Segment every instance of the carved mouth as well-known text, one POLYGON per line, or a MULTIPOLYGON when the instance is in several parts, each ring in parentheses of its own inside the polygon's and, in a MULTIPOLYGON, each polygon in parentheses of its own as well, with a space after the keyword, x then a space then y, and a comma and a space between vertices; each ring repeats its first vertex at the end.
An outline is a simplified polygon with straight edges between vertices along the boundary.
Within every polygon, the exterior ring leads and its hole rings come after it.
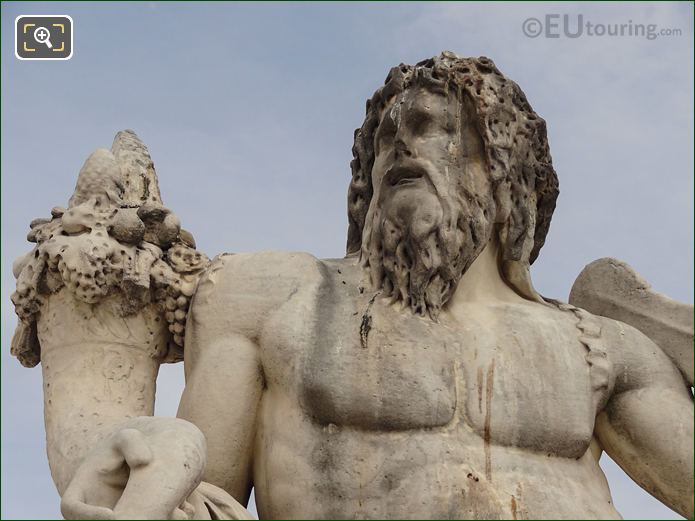
POLYGON ((426 178, 427 174, 426 170, 420 165, 413 161, 392 166, 385 175, 384 182, 391 187, 398 187, 411 186, 417 184, 421 179, 426 178))
POLYGON ((393 184, 390 186, 403 186, 415 184, 416 181, 422 177, 422 176, 418 174, 414 174, 410 176, 405 176, 400 178, 393 184))

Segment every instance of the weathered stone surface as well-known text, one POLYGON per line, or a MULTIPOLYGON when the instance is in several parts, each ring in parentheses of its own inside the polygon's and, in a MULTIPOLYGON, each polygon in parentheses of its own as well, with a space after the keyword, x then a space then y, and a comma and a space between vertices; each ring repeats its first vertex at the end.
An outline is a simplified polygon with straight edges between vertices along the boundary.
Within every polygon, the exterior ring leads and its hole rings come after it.
POLYGON ((137 212, 138 217, 145 223, 145 231, 144 240, 165 248, 169 246, 179 237, 180 227, 180 221, 170 210, 160 205, 148 203, 140 207, 137 212))
POLYGON ((570 305, 543 298, 533 289, 529 269, 545 240, 558 191, 543 120, 533 111, 520 88, 484 57, 473 59, 445 53, 413 66, 397 66, 368 103, 365 122, 355 135, 348 205, 350 225, 346 258, 322 260, 306 253, 276 252, 221 254, 210 263, 160 198, 150 155, 132 132, 119 133, 111 151, 96 151, 81 170, 70 206, 34 223, 30 236, 37 248, 13 264, 18 289, 12 297, 21 320, 11 349, 25 365, 43 364, 48 457, 66 517, 78 519, 247 519, 244 506, 254 485, 259 513, 265 518, 525 519, 619 518, 598 461, 604 449, 645 489, 682 515, 693 516, 693 399, 671 357, 680 365, 684 339, 662 333, 675 306, 652 293, 637 301, 621 277, 594 288, 593 269, 579 277, 570 305), (156 372, 161 361, 179 359, 185 343, 186 386, 176 419, 152 418, 156 372), (629 323, 651 304, 652 324, 640 330, 593 312, 617 295, 629 323), (668 357, 648 336, 664 345, 668 357))
POLYGON ((162 204, 158 182, 153 162, 146 147, 132 130, 124 130, 117 133, 112 144, 111 151, 121 168, 121 182, 123 189, 123 201, 130 206, 140 206, 146 203, 162 204))
POLYGON ((624 322, 636 328, 653 340, 671 359, 684 376, 688 385, 693 386, 694 350, 694 306, 678 302, 654 291, 650 284, 624 262, 611 258, 604 258, 595 261, 585 267, 575 282, 569 297, 570 302, 593 313, 624 322))
MULTIPOLYGON (((31 253, 15 262, 13 270, 17 279, 17 289, 12 298, 22 324, 12 343, 12 351, 23 364, 31 366, 39 362, 41 349, 31 334, 48 298, 65 288, 77 299, 88 304, 97 305, 108 296, 116 294, 120 297, 120 315, 135 314, 150 304, 158 308, 162 319, 167 320, 165 305, 167 293, 180 293, 181 286, 191 287, 207 263, 207 258, 179 239, 180 225, 177 216, 162 206, 153 165, 146 148, 131 130, 117 134, 112 151, 101 149, 91 154, 80 171, 76 188, 67 209, 56 207, 51 210, 51 217, 32 220, 28 240, 38 244, 31 253), (170 247, 178 253, 173 264, 168 261, 170 247)), ((169 359, 181 359, 186 320, 169 316, 171 350, 169 359)), ((189 291, 186 304, 180 308, 186 310, 193 291, 189 291)), ((193 241, 187 236, 188 245, 193 241)))
POLYGON ((123 208, 118 210, 111 219, 109 230, 109 234, 119 242, 131 245, 137 245, 144 239, 145 233, 145 225, 137 214, 137 209, 133 208, 123 208))

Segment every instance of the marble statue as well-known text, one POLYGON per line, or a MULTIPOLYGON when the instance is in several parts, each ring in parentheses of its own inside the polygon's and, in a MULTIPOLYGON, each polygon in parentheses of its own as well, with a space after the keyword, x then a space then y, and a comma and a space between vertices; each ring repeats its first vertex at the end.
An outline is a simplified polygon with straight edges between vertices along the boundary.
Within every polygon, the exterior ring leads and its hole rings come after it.
POLYGON ((245 507, 253 486, 261 518, 526 519, 619 518, 598 460, 604 450, 645 490, 684 516, 693 518, 693 307, 655 293, 627 264, 606 258, 589 265, 576 281, 569 304, 540 296, 533 287, 529 269, 546 239, 559 188, 542 119, 534 112, 518 85, 503 75, 489 58, 463 58, 447 52, 421 63, 395 67, 367 104, 365 122, 355 133, 348 200, 349 228, 345 258, 321 260, 305 252, 225 253, 210 260, 161 199, 154 167, 146 147, 131 130, 118 133, 110 150, 99 149, 86 160, 67 208, 53 208, 50 218, 32 221, 28 238, 36 247, 13 265, 18 287, 12 297, 20 321, 10 348, 23 365, 42 367, 48 459, 66 519, 250 519, 245 507), (159 364, 184 360, 186 383, 177 418, 152 417, 159 364))

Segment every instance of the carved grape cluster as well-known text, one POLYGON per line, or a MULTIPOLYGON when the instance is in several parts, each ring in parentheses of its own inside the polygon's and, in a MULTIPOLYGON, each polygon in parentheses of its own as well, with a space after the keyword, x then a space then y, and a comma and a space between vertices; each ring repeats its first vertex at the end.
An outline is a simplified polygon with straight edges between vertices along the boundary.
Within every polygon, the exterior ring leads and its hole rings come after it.
POLYGON ((93 306, 112 294, 120 297, 116 302, 117 312, 124 316, 141 312, 146 306, 154 305, 166 319, 171 336, 169 347, 180 359, 184 342, 186 314, 200 274, 210 261, 207 257, 196 250, 192 235, 181 228, 179 218, 162 204, 155 170, 147 148, 131 130, 118 132, 110 150, 98 149, 87 158, 79 174, 75 190, 66 209, 57 207, 51 211, 51 217, 32 220, 27 239, 37 245, 32 251, 14 262, 13 272, 17 280, 17 291, 11 296, 20 321, 12 343, 12 352, 24 365, 33 366, 40 361, 36 322, 47 296, 65 290, 79 301, 93 306))
MULTIPOLYGON (((163 313, 175 345, 182 348, 184 345, 186 322, 188 312, 192 298, 195 292, 200 274, 209 265, 209 258, 183 241, 174 245, 167 251, 165 260, 159 261, 152 269, 152 280, 157 288, 155 292, 155 299, 163 313)), ((175 352, 171 355, 177 356, 175 352)))
MULTIPOLYGON (((191 235, 180 228, 177 218, 166 208, 152 204, 137 209, 127 208, 115 208, 96 197, 66 211, 57 207, 52 212, 52 219, 38 219, 32 222, 28 238, 37 244, 34 250, 16 262, 14 268, 17 279, 17 290, 11 297, 20 320, 28 324, 35 322, 46 297, 65 288, 77 299, 88 304, 97 304, 108 295, 120 292, 123 298, 123 314, 135 313, 150 302, 158 307, 166 319, 175 351, 171 356, 175 359, 181 358, 184 342, 186 317, 200 272, 207 266, 209 258, 197 251, 191 235)), ((38 346, 13 347, 14 354, 31 349, 33 361, 38 346)))

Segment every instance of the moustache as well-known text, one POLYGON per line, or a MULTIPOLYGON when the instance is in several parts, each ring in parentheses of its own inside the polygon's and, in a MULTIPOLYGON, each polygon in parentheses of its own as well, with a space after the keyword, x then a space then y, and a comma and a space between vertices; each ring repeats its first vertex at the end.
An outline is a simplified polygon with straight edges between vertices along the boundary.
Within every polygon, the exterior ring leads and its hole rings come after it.
POLYGON ((421 181, 432 183, 431 175, 425 165, 416 159, 407 158, 405 159, 400 159, 393 164, 386 172, 381 183, 387 187, 398 187, 415 185, 421 181))

